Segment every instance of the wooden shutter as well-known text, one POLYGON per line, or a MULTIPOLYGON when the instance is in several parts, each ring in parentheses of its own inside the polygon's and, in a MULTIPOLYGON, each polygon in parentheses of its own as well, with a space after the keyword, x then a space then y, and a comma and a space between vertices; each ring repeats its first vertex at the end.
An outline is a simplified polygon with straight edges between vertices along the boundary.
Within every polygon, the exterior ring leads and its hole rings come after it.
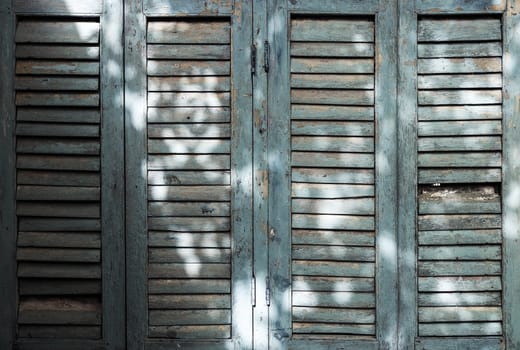
POLYGON ((418 306, 419 336, 496 336, 502 334, 502 282, 501 194, 500 190, 502 153, 502 35, 500 18, 487 17, 422 17, 418 23, 418 173, 419 180, 418 213, 418 306))

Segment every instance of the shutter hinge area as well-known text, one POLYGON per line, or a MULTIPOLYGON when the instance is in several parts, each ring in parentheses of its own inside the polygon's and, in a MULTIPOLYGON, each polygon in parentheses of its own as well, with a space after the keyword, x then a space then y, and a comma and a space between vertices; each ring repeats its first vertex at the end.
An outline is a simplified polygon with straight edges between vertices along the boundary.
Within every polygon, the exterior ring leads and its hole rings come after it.
POLYGON ((270 45, 268 41, 266 40, 264 43, 264 70, 267 74, 269 72, 269 68, 270 50, 270 45))
POLYGON ((257 49, 255 44, 254 44, 252 45, 251 46, 251 72, 254 76, 256 73, 256 69, 257 53, 257 49))

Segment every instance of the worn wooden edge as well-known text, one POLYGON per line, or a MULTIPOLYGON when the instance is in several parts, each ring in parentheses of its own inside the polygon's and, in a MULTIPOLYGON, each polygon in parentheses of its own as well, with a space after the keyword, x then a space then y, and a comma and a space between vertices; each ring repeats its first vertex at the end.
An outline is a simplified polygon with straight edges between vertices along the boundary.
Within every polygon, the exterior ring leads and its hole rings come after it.
POLYGON ((132 150, 125 153, 126 200, 125 211, 132 214, 126 216, 126 278, 128 282, 126 287, 127 307, 127 349, 143 349, 148 330, 147 281, 147 183, 146 106, 146 38, 145 17, 142 13, 143 0, 125 0, 125 6, 125 109, 125 150, 132 150))
POLYGON ((226 16, 228 17, 232 15, 234 2, 231 0, 215 0, 211 1, 197 0, 192 0, 188 1, 182 0, 144 0, 144 14, 147 16, 210 16, 226 16))
MULTIPOLYGON (((452 337, 448 337, 444 338, 440 337, 434 337, 430 338, 424 337, 416 338, 415 345, 415 350, 470 350, 475 349, 496 350, 500 350, 504 349, 504 339, 501 337, 470 337, 466 338, 452 337)), ((510 350, 515 348, 506 348, 510 350)))
POLYGON ((399 5, 398 19, 399 17, 398 74, 398 113, 398 202, 398 236, 399 258, 398 266, 399 282, 399 314, 398 349, 414 349, 414 340, 417 333, 417 284, 416 257, 417 165, 417 88, 416 84, 417 70, 417 59, 416 55, 417 39, 417 18, 415 10, 414 1, 401 1, 399 5))
POLYGON ((250 70, 250 47, 244 44, 251 42, 252 32, 252 5, 250 1, 241 1, 236 3, 235 12, 231 18, 231 61, 233 65, 232 74, 232 102, 236 108, 232 108, 231 123, 231 170, 232 239, 232 339, 246 348, 252 347, 253 337, 253 311, 251 306, 252 254, 253 243, 252 234, 253 230, 252 215, 253 210, 252 185, 253 176, 252 171, 252 105, 252 98, 247 92, 252 92, 252 80, 250 70))
POLYGON ((16 151, 14 132, 15 126, 14 81, 14 67, 15 61, 14 48, 15 18, 11 5, 11 1, 3 1, 0 6, 0 59, 2 63, 0 67, 0 76, 4 77, 0 81, 0 123, 0 164, 2 164, 2 178, 0 185, 0 266, 2 273, 2 283, 0 283, 0 324, 0 348, 12 349, 16 334, 17 300, 17 281, 16 248, 17 225, 16 216, 16 151))
POLYGON ((373 340, 369 339, 365 340, 347 339, 335 340, 321 340, 319 339, 313 340, 311 345, 309 340, 305 340, 291 340, 288 344, 288 349, 293 350, 327 350, 332 349, 353 350, 357 350, 361 349, 366 350, 373 350, 380 349, 380 342, 373 340))
POLYGON ((268 146, 268 136, 266 132, 268 121, 268 113, 265 101, 265 92, 268 91, 267 74, 263 67, 265 63, 265 42, 267 38, 267 4, 265 0, 253 0, 253 43, 257 50, 257 60, 253 82, 253 109, 253 149, 253 236, 254 247, 253 262, 255 284, 255 306, 253 314, 254 333, 253 342, 253 348, 269 348, 269 308, 265 302, 265 292, 267 288, 269 243, 268 236, 268 199, 269 187, 267 150, 268 146))
POLYGON ((103 0, 103 13, 101 17, 100 48, 101 82, 100 86, 102 122, 101 127, 101 210, 101 223, 103 307, 103 339, 114 348, 122 348, 126 345, 125 290, 125 214, 124 199, 125 193, 124 180, 124 101, 123 90, 124 86, 123 75, 124 66, 123 55, 123 4, 118 0, 103 0))
POLYGON ((91 15, 98 15, 102 13, 103 9, 103 0, 90 0, 88 1, 76 0, 14 0, 14 9, 17 14, 21 14, 34 15, 38 14, 53 15, 80 15, 84 16, 91 15))
POLYGON ((474 0, 470 1, 464 0, 415 0, 416 12, 422 14, 440 14, 444 13, 457 14, 492 13, 502 13, 506 8, 506 0, 474 0))
POLYGON ((149 350, 168 350, 172 349, 195 350, 203 349, 214 350, 224 350, 237 349, 241 349, 244 347, 240 347, 240 343, 232 340, 213 340, 203 341, 205 340, 197 341, 184 341, 172 340, 168 341, 152 340, 146 340, 144 349, 149 350))
POLYGON ((381 348, 397 349, 398 317, 398 279, 397 208, 395 204, 397 199, 397 98, 397 30, 398 26, 397 3, 391 0, 380 0, 381 11, 376 16, 376 71, 376 92, 375 115, 378 129, 375 133, 376 183, 376 270, 376 283, 377 313, 376 334, 381 348))
POLYGON ((520 26, 520 0, 508 0, 508 10, 504 18, 503 28, 504 60, 504 69, 503 73, 505 90, 503 105, 503 113, 504 133, 503 137, 502 198, 503 218, 503 298, 504 330, 507 349, 520 349, 520 304, 516 301, 520 300, 520 281, 518 277, 520 271, 520 228, 518 224, 520 217, 520 200, 517 194, 519 190, 520 182, 520 76, 517 62, 520 55, 520 38, 518 34, 520 26))
POLYGON ((272 24, 268 36, 272 53, 269 62, 270 70, 268 78, 268 84, 271 88, 267 100, 269 116, 281 116, 277 118, 270 118, 268 130, 269 206, 269 230, 270 234, 269 251, 269 271, 271 303, 271 309, 279 310, 277 317, 270 317, 269 324, 270 335, 268 344, 274 348, 284 348, 287 341, 291 336, 292 330, 291 299, 291 226, 290 198, 291 192, 290 141, 291 130, 290 125, 290 81, 289 24, 288 0, 269 0, 267 4, 267 12, 272 17, 268 22, 272 24))
POLYGON ((101 341, 89 340, 72 340, 50 339, 36 339, 18 339, 15 344, 15 349, 20 350, 103 350, 108 349, 107 344, 101 341))
POLYGON ((378 10, 379 4, 379 0, 354 0, 350 1, 334 0, 330 0, 326 2, 319 0, 297 0, 293 1, 288 1, 288 9, 292 12, 317 14, 318 13, 325 14, 329 13, 336 14, 347 14, 351 15, 358 14, 373 14, 378 10))

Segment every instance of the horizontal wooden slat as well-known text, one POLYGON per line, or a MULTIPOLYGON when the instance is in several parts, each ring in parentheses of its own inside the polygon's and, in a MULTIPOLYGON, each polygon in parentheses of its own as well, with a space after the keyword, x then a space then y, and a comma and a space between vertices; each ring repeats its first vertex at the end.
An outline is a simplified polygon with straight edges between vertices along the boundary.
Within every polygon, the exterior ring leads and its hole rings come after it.
POLYGON ((33 186, 19 185, 17 188, 17 200, 56 201, 96 201, 100 199, 100 189, 95 187, 76 187, 54 186, 33 186))
POLYGON ((230 45, 215 45, 193 44, 185 44, 163 45, 159 44, 153 45, 147 45, 147 57, 150 59, 191 59, 214 60, 226 60, 230 59, 230 45))
POLYGON ((311 276, 293 276, 292 285, 292 291, 330 292, 334 291, 339 292, 373 292, 375 287, 375 281, 371 278, 359 278, 337 277, 311 276))
POLYGON ((31 278, 29 279, 19 279, 19 289, 20 295, 47 295, 51 296, 60 295, 77 295, 100 294, 102 289, 100 280, 79 280, 47 279, 37 279, 31 278))
POLYGON ((431 170, 432 169, 427 170, 419 169, 419 183, 422 184, 447 183, 483 183, 490 182, 495 183, 501 181, 501 168, 493 169, 455 169, 451 169, 431 170))
POLYGON ((170 311, 156 310, 150 310, 149 315, 149 325, 176 325, 221 324, 229 324, 231 321, 231 315, 230 310, 220 310, 174 310, 170 311))
POLYGON ((230 81, 229 77, 215 76, 208 76, 204 77, 148 77, 148 91, 181 91, 204 92, 211 92, 230 91, 230 81))
POLYGON ((17 170, 17 183, 20 185, 38 185, 61 186, 100 187, 100 178, 99 173, 93 172, 89 173, 85 172, 76 172, 44 171, 17 170))
POLYGON ((374 75, 349 75, 327 74, 291 74, 291 88, 303 88, 326 89, 374 89, 374 75))
MULTIPOLYGON (((452 151, 498 151, 502 149, 502 140, 500 136, 478 136, 474 137, 420 137, 418 140, 418 152, 430 152, 435 151, 439 152, 452 151)), ((442 131, 438 130, 443 133, 448 132, 446 128, 442 131)), ((430 132, 434 133, 437 131, 430 128, 430 132)))
POLYGON ((167 263, 226 263, 230 262, 231 253, 230 249, 216 248, 200 248, 196 249, 192 248, 149 248, 148 255, 149 262, 160 263, 166 262, 167 263))
POLYGON ((502 124, 500 120, 485 120, 483 121, 424 121, 418 123, 418 136, 452 136, 475 135, 502 135, 502 124))
POLYGON ((58 93, 28 92, 16 93, 16 106, 61 106, 84 107, 94 107, 99 105, 99 94, 95 93, 58 93))
POLYGON ((84 44, 89 43, 99 43, 100 24, 96 22, 84 22, 76 21, 72 22, 62 21, 58 22, 31 20, 23 20, 18 23, 16 33, 15 39, 17 43, 26 43, 30 42, 39 43, 80 43, 84 44))
POLYGON ((98 75, 100 66, 98 62, 78 61, 54 61, 32 60, 18 60, 16 64, 16 74, 50 75, 98 75))
POLYGON ((301 275, 312 276, 330 277, 334 276, 339 277, 374 277, 375 269, 374 263, 347 262, 327 261, 308 261, 304 260, 300 261, 296 260, 295 262, 293 259, 292 266, 292 270, 293 276, 301 275))
MULTIPOLYGON (((204 278, 208 279, 207 283, 213 288, 214 281, 210 279, 221 279, 230 278, 231 270, 230 264, 215 264, 207 263, 203 264, 195 263, 149 263, 148 276, 150 278, 191 278, 189 279, 198 278, 202 279, 204 278)), ((217 292, 214 288, 208 293, 217 292)), ((195 293, 191 290, 186 293, 195 293)), ((200 293, 204 293, 201 290, 200 293)))
POLYGON ((293 307, 293 320, 297 322, 308 322, 331 323, 375 323, 375 309, 345 309, 323 308, 301 307, 293 307))
POLYGON ((292 197, 297 198, 323 198, 334 199, 349 198, 373 196, 374 194, 374 186, 370 185, 351 185, 329 184, 315 184, 293 183, 292 186, 292 197))
POLYGON ((17 204, 16 212, 18 216, 28 216, 51 217, 66 217, 89 218, 100 218, 100 205, 97 203, 59 203, 37 202, 23 202, 19 201, 17 204))
POLYGON ((31 218, 21 217, 19 220, 19 230, 24 231, 52 232, 63 231, 101 231, 101 224, 99 219, 53 218, 31 218))
POLYGON ((292 305, 298 307, 298 306, 311 307, 323 307, 346 308, 375 308, 375 293, 338 292, 292 292, 292 305))
POLYGON ((70 156, 38 155, 19 155, 17 158, 17 163, 16 165, 18 169, 50 170, 79 171, 99 171, 100 167, 100 159, 96 156, 70 156))
POLYGON ((101 304, 94 299, 49 298, 40 299, 32 298, 23 298, 19 304, 19 313, 18 322, 22 324, 75 324, 96 325, 101 324, 101 304))
POLYGON ((207 279, 199 279, 191 278, 189 279, 152 279, 148 281, 148 289, 149 293, 154 294, 172 293, 175 294, 198 294, 221 293, 230 293, 230 281, 226 279, 215 279, 211 280, 207 279))
POLYGON ((208 22, 173 20, 175 21, 149 21, 147 31, 147 42, 153 44, 162 43, 167 44, 171 43, 182 44, 186 43, 199 44, 228 44, 230 41, 230 26, 228 22, 220 21, 208 22))
POLYGON ((231 133, 230 125, 226 123, 216 124, 209 124, 201 123, 199 124, 152 124, 148 126, 148 137, 173 138, 177 137, 184 138, 229 138, 231 133))
POLYGON ((26 1, 28 0, 14 0, 14 9, 20 13, 32 13, 39 14, 43 13, 52 14, 65 14, 69 15, 74 14, 100 14, 102 11, 102 1, 100 0, 85 1, 71 0, 66 1, 50 0, 26 1))
POLYGON ((229 186, 149 186, 148 191, 149 200, 165 201, 170 200, 209 201, 229 201, 231 197, 229 186))
POLYGON ((502 241, 501 230, 497 229, 493 230, 480 230, 457 230, 435 231, 418 231, 418 242, 422 245, 433 245, 441 243, 445 245, 479 244, 500 244, 502 241))
POLYGON ((432 43, 424 44, 418 44, 417 49, 419 58, 431 58, 454 57, 479 57, 502 56, 502 46, 500 42, 487 42, 483 43, 467 43, 459 44, 455 43, 443 44, 432 43))
POLYGON ((374 73, 374 60, 369 58, 292 58, 290 63, 291 65, 291 73, 319 73, 342 74, 367 74, 374 73))
POLYGON ((418 91, 418 103, 422 105, 475 105, 498 104, 502 102, 502 94, 501 90, 473 90, 465 89, 463 90, 442 90, 438 91, 422 90, 418 91))
POLYGON ((322 183, 339 183, 346 184, 344 183, 359 184, 374 184, 374 170, 370 169, 348 169, 348 171, 344 169, 318 168, 292 168, 292 181, 295 182, 322 183))
POLYGON ((357 199, 336 199, 332 200, 326 199, 292 199, 292 213, 304 213, 327 214, 344 214, 367 215, 373 215, 375 210, 374 207, 374 198, 361 198, 357 199))
POLYGON ((448 58, 422 59, 418 59, 418 74, 431 74, 454 73, 499 73, 502 69, 502 65, 501 58, 497 57, 498 58, 448 58))
POLYGON ((293 121, 291 127, 292 135, 339 136, 374 136, 374 126, 373 122, 327 121, 293 121))
POLYGON ((439 13, 464 13, 487 12, 496 12, 500 13, 504 11, 506 7, 506 0, 474 0, 470 1, 464 0, 415 0, 417 12, 438 14, 439 13))
POLYGON ((293 151, 317 151, 340 152, 359 152, 372 153, 374 150, 374 139, 370 137, 308 137, 304 136, 300 137, 296 136, 291 138, 291 147, 293 151))
POLYGON ((17 261, 36 261, 59 262, 100 262, 100 249, 78 249, 38 248, 19 248, 17 250, 17 261))
POLYGON ((292 230, 292 234, 291 236, 293 244, 306 244, 329 245, 341 245, 364 246, 374 246, 374 232, 352 231, 337 231, 315 230, 292 230))
POLYGON ((469 321, 500 321, 502 318, 502 310, 498 307, 419 307, 418 312, 419 322, 446 322, 469 321))
POLYGON ((199 295, 149 295, 148 305, 150 309, 208 309, 206 310, 215 309, 219 309, 230 308, 231 299, 229 294, 201 294, 199 295))
POLYGON ((178 169, 195 170, 225 170, 230 169, 230 155, 216 155, 212 154, 198 155, 184 155, 175 154, 171 155, 148 155, 148 170, 174 170, 178 169))
POLYGON ((370 43, 351 43, 329 42, 292 42, 290 50, 291 56, 310 57, 374 57, 374 44, 370 43))
POLYGON ((418 89, 460 89, 483 88, 502 88, 502 78, 501 74, 482 74, 476 75, 459 74, 455 75, 422 75, 418 77, 418 89))
POLYGON ((223 339, 230 338, 231 334, 231 325, 182 325, 178 326, 172 325, 174 326, 155 326, 149 327, 149 337, 165 338, 188 339, 198 340, 203 339, 223 339))
POLYGON ((86 339, 97 339, 101 338, 101 326, 76 326, 66 325, 62 326, 58 325, 18 325, 18 336, 21 338, 49 338, 54 340, 59 338, 86 339))
POLYGON ((231 248, 231 239, 229 233, 214 233, 210 232, 198 233, 164 232, 149 231, 148 244, 149 247, 212 247, 231 248))
POLYGON ((457 153, 453 152, 454 153, 420 153, 418 156, 418 166, 427 168, 430 167, 500 167, 502 163, 502 154, 499 152, 461 152, 457 153))
POLYGON ((358 324, 354 323, 350 324, 340 323, 335 324, 333 323, 318 323, 314 322, 310 323, 293 322, 292 326, 293 328, 293 333, 297 338, 299 334, 306 334, 313 335, 316 337, 322 338, 326 334, 333 334, 339 337, 344 334, 357 335, 371 335, 375 334, 375 325, 369 324, 358 324))
POLYGON ((100 142, 96 140, 78 140, 56 139, 44 139, 24 138, 18 137, 16 150, 18 154, 24 153, 47 154, 66 154, 89 155, 100 155, 100 142))
POLYGON ((154 230, 179 231, 183 232, 202 231, 212 232, 219 231, 230 231, 230 219, 227 217, 207 217, 203 218, 199 217, 152 217, 148 219, 148 225, 149 229, 154 230))
POLYGON ((370 153, 361 153, 317 152, 292 152, 291 163, 292 166, 303 167, 317 167, 336 168, 340 167, 359 168, 373 168, 375 163, 374 155, 370 153))
POLYGON ((85 90, 94 91, 98 89, 98 78, 80 78, 58 77, 37 77, 17 76, 15 80, 15 89, 20 90, 85 90))
POLYGON ((420 350, 444 350, 448 349, 467 350, 477 349, 498 350, 503 349, 503 344, 504 342, 503 337, 467 337, 457 338, 453 337, 447 338, 436 337, 428 338, 425 337, 416 339, 415 349, 420 350))
MULTIPOLYGON (((480 337, 491 336, 498 336, 502 334, 502 322, 458 322, 454 323, 419 323, 419 336, 433 336, 437 337, 442 336, 448 337, 459 336, 476 336, 480 337)), ((492 349, 489 347, 484 347, 487 349, 492 349)))
POLYGON ((451 246, 419 247, 418 252, 418 259, 421 260, 501 260, 502 253, 502 249, 500 245, 488 246, 471 246, 451 246))
POLYGON ((149 202, 148 207, 148 216, 174 216, 178 217, 183 216, 189 216, 193 217, 200 216, 204 216, 208 217, 215 216, 226 216, 230 215, 230 203, 222 202, 166 202, 168 203, 160 202, 149 202))
POLYGON ((473 119, 477 120, 488 119, 502 119, 502 110, 501 106, 495 105, 488 105, 480 106, 472 105, 470 106, 434 106, 430 107, 422 106, 418 107, 418 119, 421 120, 437 121, 448 120, 469 120, 473 119))
POLYGON ((16 130, 16 134, 19 136, 31 136, 54 137, 66 137, 97 138, 100 134, 100 129, 98 125, 80 124, 66 124, 44 123, 18 123, 16 130))
POLYGON ((291 105, 291 118, 294 120, 309 120, 307 119, 316 120, 350 120, 369 121, 374 120, 374 108, 366 106, 340 106, 334 105, 330 106, 314 105, 291 105))
POLYGON ((32 263, 22 262, 18 264, 18 277, 35 278, 62 278, 85 279, 99 279, 101 276, 101 266, 98 264, 73 264, 69 263, 65 264, 41 263, 32 263))
POLYGON ((491 200, 483 200, 459 199, 435 200, 433 201, 419 200, 419 214, 451 214, 490 213, 501 213, 501 201, 498 197, 491 200))
POLYGON ((163 139, 159 140, 153 139, 148 139, 148 154, 161 153, 199 154, 209 154, 230 153, 231 149, 229 140, 215 139, 216 140, 206 139, 189 140, 185 139, 163 139))
POLYGON ((418 298, 418 302, 419 306, 496 306, 501 305, 502 300, 500 292, 480 292, 478 293, 419 293, 418 298))
POLYGON ((181 185, 179 184, 188 185, 230 185, 230 171, 221 171, 215 170, 213 171, 148 171, 148 183, 151 185, 181 185))
POLYGON ((418 262, 418 275, 422 277, 427 276, 480 276, 501 275, 501 261, 495 261, 439 261, 437 262, 418 262))
POLYGON ((370 21, 365 21, 341 19, 305 19, 296 19, 291 21, 291 41, 341 42, 374 42, 374 24, 370 21))
POLYGON ((291 259, 302 260, 338 261, 360 261, 369 262, 375 260, 375 250, 371 247, 360 247, 338 246, 303 245, 293 245, 291 259))
POLYGON ((501 215, 495 214, 482 214, 480 215, 420 215, 418 218, 418 224, 419 230, 445 230, 458 229, 462 230, 467 229, 487 229, 500 228, 502 223, 501 219, 501 215))
MULTIPOLYGON (((307 0, 305 1, 296 1, 288 3, 288 9, 292 11, 314 14, 319 13, 331 13, 335 15, 339 13, 354 14, 364 14, 377 12, 378 6, 378 2, 374 0, 352 1, 334 0, 330 0, 325 3, 320 0, 307 0)), ((366 349, 372 349, 371 347, 366 349)))
POLYGON ((180 123, 209 123, 230 122, 230 109, 226 107, 184 107, 166 108, 148 108, 148 123, 180 123))
POLYGON ((211 77, 219 75, 230 75, 230 61, 206 61, 194 60, 188 61, 170 60, 150 60, 148 62, 147 69, 148 75, 153 76, 209 76, 211 77))
POLYGON ((425 41, 486 41, 501 40, 501 23, 499 19, 421 19, 418 23, 418 41, 422 42, 425 41))
POLYGON ((291 103, 297 103, 323 104, 328 105, 374 105, 374 92, 370 90, 334 90, 312 89, 291 89, 291 103))
POLYGON ((100 248, 101 244, 100 233, 95 233, 83 232, 79 233, 67 232, 26 232, 22 231, 18 233, 18 241, 17 243, 19 247, 51 247, 74 248, 100 248))
POLYGON ((148 95, 148 105, 151 107, 198 107, 208 106, 213 107, 223 107, 230 106, 230 93, 219 93, 209 92, 205 93, 193 92, 165 93, 167 92, 159 93, 150 92, 148 95))
POLYGON ((97 109, 91 109, 83 108, 79 109, 65 108, 29 108, 26 107, 17 109, 17 121, 43 122, 68 123, 100 123, 100 111, 97 109))
POLYGON ((46 59, 58 59, 81 60, 95 60, 99 59, 100 50, 99 46, 88 46, 80 45, 82 46, 60 45, 39 45, 17 44, 15 54, 17 58, 46 59))
POLYGON ((480 291, 499 291, 502 289, 501 276, 488 276, 468 277, 457 276, 459 277, 422 277, 418 278, 418 288, 419 292, 454 292, 458 291, 463 292, 480 291))

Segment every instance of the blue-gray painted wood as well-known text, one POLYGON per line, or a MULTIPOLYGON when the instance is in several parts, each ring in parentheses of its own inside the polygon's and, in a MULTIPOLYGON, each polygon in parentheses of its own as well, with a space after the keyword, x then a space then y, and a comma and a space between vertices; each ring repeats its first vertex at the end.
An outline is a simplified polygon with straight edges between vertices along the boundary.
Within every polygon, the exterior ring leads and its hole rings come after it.
POLYGON ((520 280, 518 276, 520 272, 520 229, 518 223, 520 219, 520 205, 519 198, 516 194, 520 187, 520 79, 518 61, 520 54, 520 38, 517 33, 520 26, 520 0, 511 0, 503 23, 504 37, 504 77, 505 91, 503 105, 504 119, 503 152, 503 187, 502 191, 503 205, 503 243, 504 247, 503 294, 504 327, 505 331, 506 349, 520 350, 520 305, 518 301, 520 297, 520 280))
POLYGON ((418 339, 415 343, 415 350, 472 350, 476 349, 485 350, 499 350, 504 349, 503 339, 498 337, 480 338, 475 337, 471 338, 456 338, 452 337, 448 338, 433 337, 431 338, 424 338, 418 339))
POLYGON ((398 215, 396 203, 397 197, 397 150, 397 39, 398 21, 397 2, 390 0, 379 0, 379 11, 376 16, 376 96, 375 100, 376 124, 378 129, 375 133, 376 183, 376 254, 377 258, 376 283, 377 314, 376 335, 380 349, 397 349, 398 315, 398 244, 397 229, 398 215))
POLYGON ((417 138, 416 119, 417 105, 416 101, 417 91, 416 83, 417 69, 416 46, 417 38, 417 22, 414 1, 400 1, 399 6, 399 27, 398 64, 399 68, 398 81, 398 157, 398 230, 399 234, 397 244, 399 248, 399 324, 398 345, 399 349, 408 350, 414 349, 414 342, 417 331, 417 325, 416 290, 417 286, 416 271, 416 219, 417 167, 416 162, 417 138))
POLYGON ((16 237, 17 228, 15 209, 16 193, 15 136, 14 138, 15 122, 14 89, 14 46, 15 18, 12 8, 11 1, 3 1, 0 6, 0 56, 0 76, 4 77, 0 81, 0 112, 2 116, 0 123, 0 159, 2 178, 0 182, 0 267, 3 276, 0 285, 0 325, 0 349, 12 349, 16 335, 17 299, 16 237))
POLYGON ((472 1, 464 0, 415 0, 417 13, 424 13, 432 14, 449 13, 455 14, 466 13, 480 13, 484 12, 489 13, 502 13, 506 8, 506 0, 470 0, 472 1))
POLYGON ((233 6, 239 5, 240 1, 224 0, 215 0, 211 1, 199 0, 192 0, 188 1, 182 0, 144 0, 144 11, 146 16, 184 16, 188 15, 195 16, 230 16, 233 11, 233 6))
POLYGON ((40 14, 44 13, 48 15, 97 15, 102 13, 103 9, 102 0, 93 0, 89 1, 75 0, 14 0, 14 9, 19 14, 40 14))
POLYGON ((126 200, 126 233, 126 245, 127 313, 127 348, 134 350, 144 350, 148 324, 147 285, 147 206, 146 105, 146 36, 145 18, 142 11, 143 1, 127 0, 125 4, 125 87, 125 149, 129 151, 125 152, 126 200))
POLYGON ((372 14, 376 12, 378 7, 378 0, 353 0, 351 1, 335 0, 324 2, 320 0, 290 0, 288 3, 288 7, 291 12, 306 13, 310 13, 314 14, 319 13, 346 14, 372 14))
POLYGON ((67 340, 45 339, 19 339, 16 343, 14 348, 18 350, 103 350, 107 349, 106 344, 99 341, 85 340, 67 340))
POLYGON ((126 332, 125 249, 125 187, 123 179, 125 175, 124 167, 125 163, 124 150, 124 85, 123 76, 124 66, 123 53, 124 49, 123 42, 123 4, 118 0, 104 0, 103 5, 103 11, 100 21, 101 82, 100 86, 102 122, 101 127, 101 207, 102 211, 101 216, 102 262, 103 338, 107 349, 121 350, 126 348, 126 332))

